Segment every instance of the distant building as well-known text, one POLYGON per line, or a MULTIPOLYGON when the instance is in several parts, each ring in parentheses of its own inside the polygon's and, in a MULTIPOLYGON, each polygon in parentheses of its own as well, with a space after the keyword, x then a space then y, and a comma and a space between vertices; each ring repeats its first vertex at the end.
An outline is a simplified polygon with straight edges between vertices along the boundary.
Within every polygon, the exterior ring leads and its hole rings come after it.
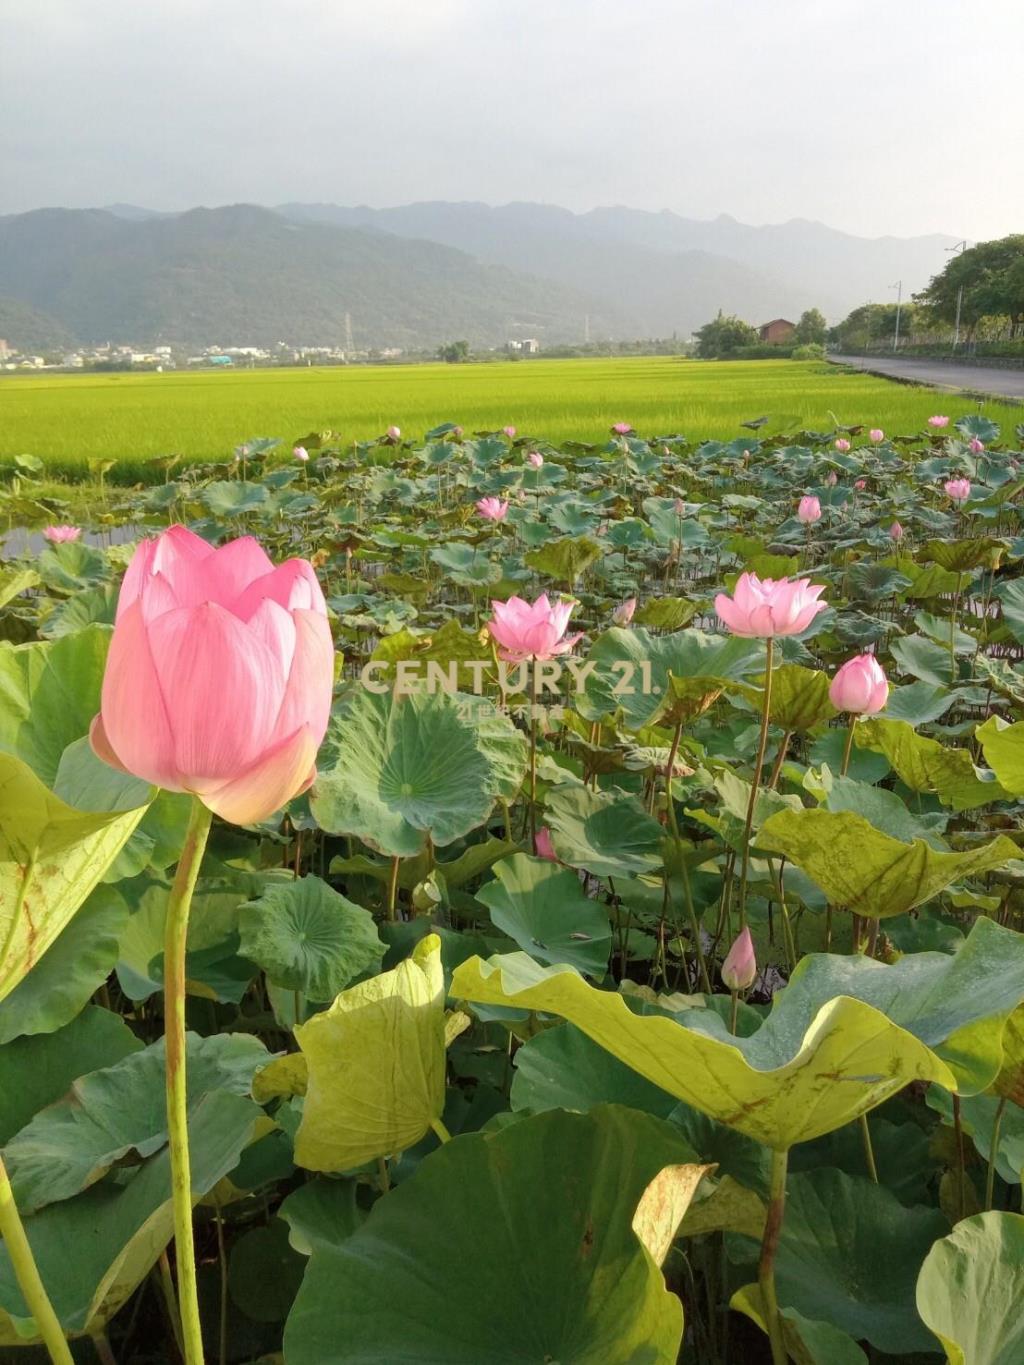
POLYGON ((796 331, 796 325, 789 320, 777 318, 762 325, 759 329, 759 339, 762 343, 783 345, 792 341, 796 331))
POLYGON ((540 343, 538 339, 530 338, 518 340, 510 340, 508 343, 508 350, 520 354, 537 354, 540 350, 540 343))

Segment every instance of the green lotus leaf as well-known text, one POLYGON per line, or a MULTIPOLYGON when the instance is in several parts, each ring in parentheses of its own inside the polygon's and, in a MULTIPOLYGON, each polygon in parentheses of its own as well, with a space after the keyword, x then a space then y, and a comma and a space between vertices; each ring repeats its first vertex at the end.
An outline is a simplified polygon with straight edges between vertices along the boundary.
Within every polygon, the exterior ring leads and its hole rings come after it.
POLYGON ((547 799, 544 818, 551 831, 555 848, 561 860, 600 877, 629 877, 656 870, 662 865, 663 827, 646 812, 637 798, 618 791, 598 792, 587 787, 566 785, 552 790, 547 799))
POLYGON ((114 1064, 143 1046, 120 1017, 108 1010, 90 1004, 70 1022, 52 1033, 21 1037, 5 1044, 0 1050, 0 1146, 4 1145, 41 1110, 62 1098, 79 1076, 114 1064))
POLYGON ((441 1115, 445 1096, 445 1043, 444 984, 439 937, 429 934, 398 967, 353 987, 339 995, 331 1007, 295 1029, 295 1035, 309 1068, 303 1116, 295 1141, 296 1162, 309 1170, 328 1172, 346 1171, 378 1157, 401 1152, 420 1140, 441 1115))
POLYGON ((908 844, 918 837, 938 851, 948 851, 948 846, 940 836, 948 822, 948 816, 940 811, 919 815, 912 812, 895 792, 847 777, 834 777, 825 804, 827 809, 834 813, 849 811, 864 817, 875 827, 908 844))
POLYGON ((313 1245, 309 1267, 286 1328, 284 1350, 290 1365, 338 1365, 373 1360, 402 1361, 409 1365, 511 1365, 524 1361, 571 1361, 575 1365, 607 1365, 611 1361, 675 1365, 683 1332, 681 1301, 667 1290, 657 1262, 705 1168, 691 1163, 687 1145, 671 1127, 647 1115, 609 1105, 584 1116, 555 1111, 525 1119, 496 1133, 459 1135, 420 1164, 416 1173, 375 1205, 364 1226, 336 1246, 313 1245))
POLYGON ((0 753, 0 1002, 14 989, 62 932, 126 843, 144 815, 146 807, 113 814, 91 814, 74 810, 49 792, 32 770, 18 758, 0 753))
POLYGON ((128 907, 122 898, 110 888, 99 885, 30 971, 0 1004, 0 1046, 19 1036, 54 1032, 74 1018, 113 969, 119 955, 119 940, 128 919, 128 907))
POLYGON ((982 537, 973 539, 932 539, 925 542, 918 551, 921 561, 935 563, 948 571, 959 573, 967 573, 979 568, 994 569, 998 566, 1007 549, 1007 542, 991 537, 982 537))
POLYGON ((991 1211, 961 1220, 951 1233, 934 1244, 924 1262, 918 1279, 916 1298, 918 1313, 944 1347, 949 1365, 1018 1365, 1024 1357, 1024 1214, 991 1211))
POLYGON ((356 1231, 365 1219, 365 1213, 357 1202, 358 1185, 356 1181, 323 1177, 315 1177, 290 1193, 280 1205, 279 1214, 289 1226, 289 1237, 293 1248, 308 1257, 316 1245, 334 1246, 356 1231))
MULTIPOLYGON (((1011 1185, 1020 1185, 1024 1179, 1024 1110, 1002 1097, 986 1094, 963 1097, 960 1108, 960 1120, 962 1131, 971 1138, 982 1162, 987 1166, 993 1153, 993 1140, 998 1119, 998 1135, 995 1147, 995 1168, 1002 1180, 1011 1185)), ((951 1125, 955 1123, 951 1097, 941 1090, 933 1089, 927 1095, 927 1103, 951 1125)))
POLYGON ((37 586, 40 582, 40 576, 35 570, 24 568, 10 568, 0 571, 0 608, 4 607, 19 596, 37 586))
POLYGON ((575 872, 546 860, 518 853, 494 865, 495 880, 489 881, 475 894, 477 899, 488 907, 493 924, 537 960, 547 963, 566 962, 593 977, 605 975, 612 944, 612 931, 606 906, 586 895, 575 872))
POLYGON ((834 812, 821 809, 785 810, 770 817, 757 833, 757 846, 760 851, 781 853, 820 886, 832 903, 867 917, 879 919, 898 915, 932 899, 955 881, 993 869, 1018 856, 1016 847, 1004 835, 968 852, 950 853, 936 851, 920 838, 908 844, 873 827, 864 817, 848 811, 834 812))
POLYGON ((535 1035, 516 1051, 511 1097, 512 1109, 536 1113, 561 1108, 586 1112, 603 1103, 619 1104, 666 1119, 678 1105, 676 1098, 648 1080, 600 1046, 572 1024, 562 1023, 535 1035))
POLYGON ((796 1019, 798 1027, 809 1025, 823 1001, 840 994, 873 1006, 932 1050, 956 1075, 959 1092, 969 1094, 986 1089, 998 1075, 1004 1062, 1004 1037, 1024 996, 1024 936, 981 916, 955 954, 924 952, 907 955, 891 966, 860 956, 813 954, 801 960, 787 987, 776 999, 796 1019))
POLYGON ((950 747, 935 740, 917 734, 910 722, 878 717, 860 720, 855 729, 855 744, 884 754, 902 781, 914 792, 935 792, 941 802, 959 812, 1008 798, 1008 792, 1001 786, 994 773, 977 767, 966 749, 950 747))
POLYGON ((636 625, 671 631, 677 630, 687 625, 696 613, 698 604, 691 599, 668 596, 651 598, 638 609, 634 618, 636 625))
MULTIPOLYGON (((835 717, 837 712, 829 698, 829 676, 823 672, 795 664, 784 664, 773 672, 769 713, 770 721, 786 731, 800 732, 809 730, 835 717)), ((763 711, 763 703, 758 707, 763 711)))
POLYGON ((102 551, 81 541, 48 545, 37 558, 35 566, 46 587, 55 592, 70 595, 93 587, 111 577, 112 567, 102 551))
POLYGON ((923 634, 914 634, 892 641, 890 651, 900 671, 911 675, 924 682, 937 686, 948 685, 951 679, 951 664, 948 650, 923 634))
POLYGON ((259 898, 242 907, 239 913, 240 953, 261 967, 275 986, 301 992, 313 1001, 330 1001, 356 978, 377 968, 385 950, 370 913, 338 893, 317 877, 308 875, 294 881, 269 884, 259 898))
POLYGON ((231 1300, 251 1321, 261 1323, 284 1323, 303 1278, 305 1263, 300 1254, 290 1245, 288 1225, 279 1218, 273 1218, 267 1225, 250 1228, 233 1243, 228 1269, 228 1290, 231 1300))
POLYGON ((621 994, 592 988, 572 969, 559 966, 544 969, 522 952, 484 961, 475 957, 455 969, 451 997, 478 1003, 529 1009, 562 1016, 646 1079, 700 1111, 778 1150, 824 1134, 870 1110, 914 1079, 929 1079, 955 1089, 953 1072, 914 1036, 896 1026, 874 1007, 846 997, 824 1001, 807 1026, 802 1011, 785 1006, 786 993, 760 1030, 748 1037, 733 1037, 715 1010, 688 1010, 673 1018, 632 1014, 621 994))
MULTIPOLYGON (((36 1114, 6 1145, 4 1157, 21 1213, 31 1213, 52 1202, 67 1199, 101 1179, 111 1167, 133 1153, 145 1159, 167 1143, 164 1044, 161 1040, 142 1051, 134 1052, 108 1067, 79 1077, 69 1095, 36 1114)), ((261 1041, 248 1034, 223 1034, 205 1038, 189 1034, 187 1060, 189 1106, 194 1107, 212 1090, 248 1095, 254 1071, 268 1056, 261 1041)))
POLYGON ((120 589, 120 584, 104 584, 71 597, 57 607, 39 627, 39 633, 46 639, 51 640, 79 631, 92 624, 113 625, 120 589))
POLYGON ((974 732, 981 743, 984 756, 1002 787, 1016 798, 1024 795, 1024 720, 1008 724, 999 717, 992 716, 974 732))
MULTIPOLYGON (((169 1149, 164 1147, 137 1167, 125 1172, 121 1180, 102 1180, 75 1197, 49 1204, 24 1222, 35 1259, 53 1306, 66 1332, 73 1336, 97 1333, 135 1291, 170 1242, 173 1232, 169 1149)), ((193 1197, 207 1193, 237 1165, 241 1152, 249 1142, 261 1113, 251 1100, 224 1090, 213 1090, 189 1110, 188 1125, 193 1197)), ((17 1328, 25 1325, 27 1311, 5 1250, 0 1244, 0 1346, 26 1345, 17 1328)))
POLYGON ((426 847, 428 840, 444 847, 484 823, 498 798, 519 789, 527 765, 526 741, 510 721, 481 698, 469 698, 440 691, 399 696, 360 690, 347 697, 328 740, 337 756, 335 764, 319 774, 310 797, 310 808, 320 827, 329 832, 354 834, 379 851, 392 856, 414 856, 426 847))
POLYGON ((586 535, 564 537, 528 552, 523 559, 528 567, 572 588, 583 572, 601 558, 605 551, 599 542, 586 535))
POLYGON ((957 694, 944 684, 940 685, 920 681, 915 683, 893 688, 890 691, 883 718, 908 722, 915 727, 938 719, 946 713, 956 699, 957 694))
MULTIPOLYGON (((805 1318, 793 1307, 779 1307, 786 1348, 795 1365, 867 1365, 867 1358, 862 1350, 848 1334, 826 1322, 805 1318)), ((759 1285, 751 1284, 736 1291, 730 1301, 730 1307, 746 1316, 767 1332, 766 1320, 759 1285)))
POLYGON ((229 480, 209 484, 201 491, 201 500, 213 517, 228 517, 254 511, 267 503, 269 496, 268 490, 262 484, 239 480, 229 480))
MULTIPOLYGON (((885 1186, 829 1168, 789 1175, 785 1215, 775 1263, 778 1302, 812 1320, 830 1323, 856 1340, 867 1340, 882 1351, 897 1354, 931 1349, 928 1334, 914 1312, 914 1294, 919 1268, 933 1242, 944 1233, 949 1223, 936 1207, 905 1208, 885 1186)), ((741 1244, 756 1259, 757 1246, 746 1239, 732 1247, 731 1255, 738 1260, 741 1244)))

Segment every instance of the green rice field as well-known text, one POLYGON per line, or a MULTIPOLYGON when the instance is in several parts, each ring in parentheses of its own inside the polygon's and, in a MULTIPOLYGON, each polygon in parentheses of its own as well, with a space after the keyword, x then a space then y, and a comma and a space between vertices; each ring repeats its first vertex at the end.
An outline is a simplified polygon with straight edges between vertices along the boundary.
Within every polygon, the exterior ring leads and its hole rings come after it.
POLYGON ((697 439, 734 437, 741 422, 768 415, 783 429, 830 429, 833 422, 877 424, 894 433, 919 430, 930 413, 980 410, 1011 427, 1021 420, 1021 408, 906 386, 817 362, 760 361, 715 363, 671 358, 619 358, 608 360, 547 360, 451 366, 442 364, 281 369, 230 372, 16 375, 0 378, 0 463, 24 453, 43 458, 50 474, 72 473, 91 460, 116 459, 115 480, 141 476, 146 460, 175 453, 192 460, 226 459, 238 443, 257 436, 278 436, 288 445, 312 430, 337 432, 343 441, 374 438, 395 422, 410 438, 445 420, 461 423, 468 432, 514 424, 524 436, 533 433, 552 441, 603 439, 612 421, 627 420, 644 434, 681 433, 697 439))

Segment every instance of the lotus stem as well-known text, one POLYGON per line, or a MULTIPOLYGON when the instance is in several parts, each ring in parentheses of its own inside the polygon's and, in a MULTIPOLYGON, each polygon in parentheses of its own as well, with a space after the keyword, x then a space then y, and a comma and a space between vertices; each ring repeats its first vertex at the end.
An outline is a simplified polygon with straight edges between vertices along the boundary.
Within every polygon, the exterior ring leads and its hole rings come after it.
MULTIPOLYGON (((710 979, 701 941, 701 929, 694 905, 688 870, 682 846, 674 804, 673 789, 674 767, 681 737, 682 721, 676 724, 666 771, 666 809, 680 859, 681 875, 694 950, 703 989, 706 994, 712 994, 710 979)), ((666 888, 669 882, 666 872, 666 888)))
POLYGON ((840 776, 844 778, 847 774, 851 757, 854 738, 855 728, 858 718, 857 713, 851 713, 849 717, 848 729, 840 771, 840 776))
POLYGON ((985 1203, 984 1208, 986 1212, 991 1210, 993 1205, 995 1175, 1001 1125, 1004 1112, 1007 1101, 1005 1096, 1001 1096, 995 1113, 990 1147, 986 1185, 985 1203))
POLYGON ((879 1178, 868 1121, 866 1114, 862 1114, 859 1119, 863 1139, 865 1159, 870 1177, 874 1183, 879 1184, 879 1178))
POLYGON ((9 1255, 18 1285, 54 1365, 74 1365, 73 1358, 62 1328, 42 1280, 16 1204, 5 1166, 0 1155, 0 1238, 9 1255))
POLYGON ((431 1120, 431 1127, 442 1144, 449 1142, 452 1136, 450 1132, 439 1117, 431 1120))
POLYGON ((392 863, 388 887, 387 912, 387 919, 390 923, 395 920, 396 916, 397 893, 400 863, 400 857, 396 855, 392 859, 392 863))
POLYGON ((770 1342, 773 1365, 787 1365, 788 1359, 776 1294, 774 1263, 782 1227, 785 1208, 788 1149, 778 1150, 773 1149, 771 1170, 769 1199, 758 1270, 758 1278, 764 1315, 770 1342))
POLYGON ((204 1359, 197 1286, 192 1216, 192 1196, 189 1147, 188 1141, 185 1012, 185 965, 188 925, 192 899, 213 816, 197 797, 193 797, 190 820, 168 902, 165 935, 164 997, 167 1108, 178 1291, 185 1365, 201 1365, 204 1359))
POLYGON ((769 636, 766 640, 765 679, 759 743, 746 815, 744 832, 739 911, 739 927, 741 931, 746 925, 746 902, 750 855, 751 835, 762 770, 767 745, 772 684, 773 650, 773 638, 769 636))

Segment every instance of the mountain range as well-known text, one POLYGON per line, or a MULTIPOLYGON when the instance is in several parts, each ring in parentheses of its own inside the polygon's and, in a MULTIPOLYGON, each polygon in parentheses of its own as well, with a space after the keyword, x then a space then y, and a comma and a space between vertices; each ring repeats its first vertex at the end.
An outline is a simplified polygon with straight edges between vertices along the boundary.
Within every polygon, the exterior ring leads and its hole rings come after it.
POLYGON ((499 346, 509 338, 538 337, 542 346, 592 339, 687 335, 722 308, 755 323, 817 307, 836 320, 861 302, 891 298, 901 278, 905 298, 942 267, 951 236, 865 239, 805 220, 754 228, 723 215, 709 222, 613 206, 579 214, 551 205, 427 202, 386 209, 293 203, 271 209, 246 204, 165 214, 125 203, 87 210, 45 209, 0 218, 0 335, 17 347, 124 341, 140 345, 344 345, 350 329, 356 348, 434 349, 441 341, 465 338, 475 347, 499 346))

